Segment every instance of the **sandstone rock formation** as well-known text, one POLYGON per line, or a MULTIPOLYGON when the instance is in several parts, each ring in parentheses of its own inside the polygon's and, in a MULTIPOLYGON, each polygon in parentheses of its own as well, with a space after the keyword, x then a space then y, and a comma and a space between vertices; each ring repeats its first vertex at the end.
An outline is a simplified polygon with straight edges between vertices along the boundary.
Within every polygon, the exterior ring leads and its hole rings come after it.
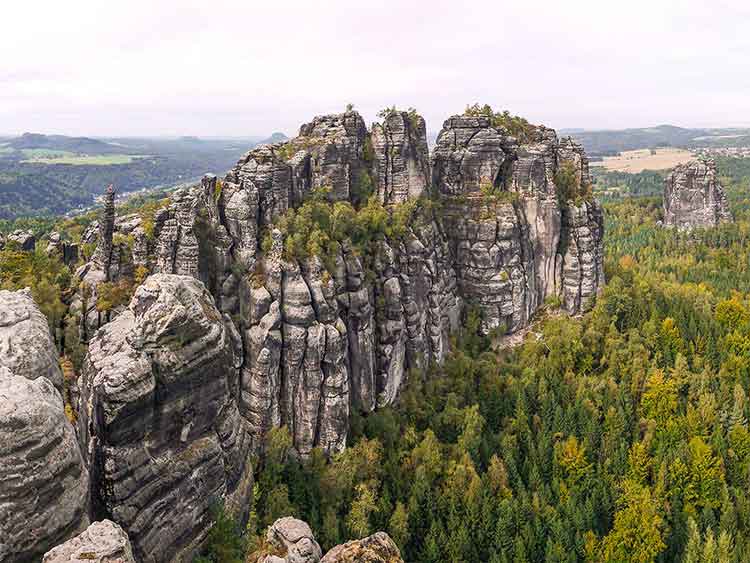
POLYGON ((46 377, 30 378, 12 373, 6 366, 0 369, 0 563, 11 563, 39 561, 43 553, 86 527, 88 523, 88 478, 74 430, 65 416, 62 397, 46 377))
MULTIPOLYGON (((301 127, 299 136, 286 142, 258 146, 246 154, 222 180, 207 175, 200 185, 172 193, 170 204, 154 214, 151 236, 145 237, 141 218, 115 218, 115 230, 134 238, 131 258, 111 261, 110 274, 117 262, 143 265, 155 273, 189 275, 202 281, 213 297, 235 346, 239 415, 249 431, 252 451, 259 452, 268 429, 285 424, 290 429, 297 452, 305 457, 316 446, 331 454, 345 448, 349 407, 366 412, 395 403, 410 369, 442 364, 451 340, 469 306, 479 309, 483 332, 512 332, 524 327, 547 300, 558 301, 573 315, 589 307, 603 284, 603 216, 601 206, 584 192, 591 182, 587 158, 579 145, 539 126, 520 141, 487 117, 454 116, 445 122, 431 159, 428 155, 424 120, 413 112, 390 111, 369 133, 357 112, 318 117, 301 127), (292 258, 284 251, 283 235, 276 227, 280 219, 319 187, 329 187, 328 199, 360 204, 370 192, 393 211, 423 195, 434 203, 418 208, 401 236, 382 237, 363 254, 350 240, 342 240, 336 256, 292 258), (562 189, 558 177, 564 168, 572 178, 573 194, 562 189)), ((89 271, 104 272, 93 263, 89 271)))
POLYGON ((414 112, 388 111, 382 123, 375 123, 372 128, 372 140, 374 175, 378 198, 384 203, 398 203, 418 198, 429 184, 430 173, 428 148, 426 138, 426 125, 424 119, 414 112))
POLYGON ((0 290, 0 367, 6 367, 17 376, 22 376, 32 380, 41 377, 48 379, 58 391, 62 392, 63 384, 63 377, 56 348, 50 332, 47 320, 33 301, 30 289, 15 291, 0 290))
POLYGON ((588 162, 581 147, 568 139, 559 142, 554 131, 541 127, 535 129, 530 140, 521 144, 501 127, 494 127, 486 116, 454 116, 445 122, 432 156, 432 189, 444 199, 445 210, 443 222, 450 244, 460 292, 463 298, 479 307, 485 330, 500 329, 511 332, 523 327, 548 297, 559 297, 569 313, 576 313, 588 306, 603 283, 603 216, 601 208, 595 200, 583 200, 578 204, 562 199, 554 178, 565 161, 573 166, 579 186, 590 184, 588 162))
POLYGON ((665 225, 686 229, 697 227, 710 227, 732 220, 726 195, 718 181, 715 161, 711 159, 701 159, 677 166, 665 181, 663 204, 665 225))
POLYGON ((136 563, 128 537, 121 527, 109 520, 92 523, 85 531, 51 550, 45 554, 42 563, 79 563, 84 560, 96 563, 136 563))
POLYGON ((321 558, 321 549, 315 540, 312 531, 306 522, 290 517, 280 518, 270 526, 267 532, 267 540, 274 553, 261 555, 256 563, 403 563, 398 547, 386 533, 380 532, 359 540, 355 540, 332 548, 326 555, 321 558))
POLYGON ((222 498, 230 512, 245 508, 252 489, 252 470, 248 461, 248 437, 238 411, 238 361, 232 336, 204 285, 192 277, 160 274, 149 277, 137 290, 127 310, 105 325, 90 343, 80 380, 79 432, 91 478, 93 518, 111 518, 128 532, 137 560, 144 562, 178 561, 188 559, 206 535, 211 523, 210 506, 222 498))

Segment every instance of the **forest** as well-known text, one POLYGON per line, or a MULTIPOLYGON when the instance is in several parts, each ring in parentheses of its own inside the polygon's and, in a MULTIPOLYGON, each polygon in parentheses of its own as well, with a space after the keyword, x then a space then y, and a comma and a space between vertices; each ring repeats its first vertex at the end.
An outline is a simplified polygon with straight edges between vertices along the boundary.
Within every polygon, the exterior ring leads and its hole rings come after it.
MULTIPOLYGON (((294 455, 288 430, 279 427, 268 435, 264 458, 254 460, 256 479, 249 522, 241 527, 216 506, 217 521, 200 562, 240 563, 262 545, 265 528, 280 516, 292 515, 308 522, 324 549, 382 529, 392 535, 408 562, 576 562, 741 562, 750 560, 750 403, 750 254, 750 167, 745 160, 723 159, 718 164, 737 222, 712 229, 681 233, 660 228, 661 198, 652 196, 623 198, 606 202, 606 287, 589 314, 571 319, 549 306, 520 345, 511 348, 478 333, 479 315, 470 309, 447 363, 412 374, 397 406, 366 416, 352 415, 348 449, 329 460, 318 450, 303 462, 294 455)), ((0 254, 0 287, 12 289, 28 286, 53 327, 65 326, 63 298, 71 289, 71 272, 53 257, 6 247, 0 254)), ((73 330, 56 333, 70 373, 80 361, 81 349, 73 330)), ((91 216, 58 221, 52 227, 75 239, 91 216)))

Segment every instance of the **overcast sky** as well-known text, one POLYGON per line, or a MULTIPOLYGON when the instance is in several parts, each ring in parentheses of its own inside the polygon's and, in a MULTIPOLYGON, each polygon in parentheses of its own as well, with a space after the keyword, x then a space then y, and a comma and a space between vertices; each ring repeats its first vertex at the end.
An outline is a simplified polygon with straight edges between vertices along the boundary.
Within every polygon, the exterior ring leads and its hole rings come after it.
POLYGON ((114 3, 106 0, 3 1, 0 40, 0 133, 40 132, 85 135, 263 135, 279 130, 292 135, 312 115, 340 111, 351 101, 369 123, 384 105, 414 106, 426 117, 429 130, 438 130, 444 118, 476 100, 526 116, 532 121, 555 127, 622 128, 668 123, 685 126, 750 125, 750 4, 737 0, 582 0, 402 1, 248 0, 131 0, 114 3))

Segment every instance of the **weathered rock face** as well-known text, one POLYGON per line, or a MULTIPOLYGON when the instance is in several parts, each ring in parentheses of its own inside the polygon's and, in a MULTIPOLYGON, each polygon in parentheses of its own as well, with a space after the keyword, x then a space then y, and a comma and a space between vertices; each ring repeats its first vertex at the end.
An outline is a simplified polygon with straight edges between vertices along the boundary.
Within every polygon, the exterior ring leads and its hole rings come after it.
POLYGON ((248 437, 237 407, 238 388, 236 347, 222 317, 204 285, 192 277, 160 274, 149 277, 137 290, 127 310, 103 327, 90 343, 80 382, 81 393, 78 426, 91 479, 92 517, 113 519, 127 531, 139 562, 187 561, 211 525, 210 506, 214 500, 225 499, 229 511, 245 506, 252 487, 252 471, 248 461, 248 437))
POLYGON ((98 563, 136 563, 128 536, 117 524, 109 520, 105 520, 92 523, 85 531, 62 544, 47 552, 44 556, 42 563, 79 563, 83 560, 98 563))
POLYGON ((74 430, 65 416, 62 397, 47 378, 42 376, 31 379, 13 373, 5 367, 0 367, 0 505, 0 562, 10 563, 39 561, 43 553, 88 526, 88 478, 74 430))
POLYGON ((376 122, 372 128, 373 170, 378 198, 385 204, 398 203, 417 198, 428 188, 430 179, 429 158, 426 136, 426 125, 424 119, 414 113, 393 111, 386 116, 382 124, 376 122))
POLYGON ((333 548, 321 559, 321 563, 403 563, 399 548, 391 538, 385 532, 379 532, 360 540, 355 540, 333 548))
POLYGON ((732 220, 726 195, 722 187, 718 182, 715 162, 710 159, 704 159, 677 166, 671 174, 666 178, 663 203, 664 211, 664 225, 687 229, 698 227, 710 227, 732 220))
POLYGON ((110 271, 113 258, 113 239, 115 224, 115 204, 116 192, 111 184, 105 192, 102 218, 99 222, 99 235, 98 244, 92 260, 95 269, 102 271, 105 281, 110 281, 112 276, 110 271))
POLYGON ((34 302, 29 289, 13 292, 0 289, 0 367, 6 367, 17 376, 22 376, 28 379, 47 378, 60 393, 63 387, 63 378, 59 363, 57 351, 50 332, 46 317, 42 314, 34 302))
POLYGON ((558 296, 569 312, 576 313, 586 308, 603 284, 603 217, 600 206, 593 200, 582 202, 578 207, 569 201, 560 201, 554 177, 563 162, 570 162, 576 171, 577 181, 581 186, 590 183, 588 162, 580 146, 568 139, 559 142, 554 131, 541 127, 536 129, 528 142, 520 144, 503 129, 492 125, 487 117, 454 116, 446 121, 438 139, 432 159, 432 187, 443 198, 445 207, 443 223, 452 251, 460 295, 481 309, 485 330, 514 331, 525 326, 547 297, 558 296))

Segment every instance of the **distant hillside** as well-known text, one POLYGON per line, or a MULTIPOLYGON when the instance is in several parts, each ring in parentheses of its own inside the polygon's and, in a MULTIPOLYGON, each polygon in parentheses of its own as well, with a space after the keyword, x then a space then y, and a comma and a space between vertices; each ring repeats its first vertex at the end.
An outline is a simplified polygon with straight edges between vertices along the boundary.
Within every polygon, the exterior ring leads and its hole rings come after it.
POLYGON ((269 144, 283 142, 289 140, 289 139, 284 133, 280 132, 274 132, 271 136, 265 139, 258 142, 259 145, 264 144, 269 144))
POLYGON ((656 127, 615 130, 584 130, 578 129, 560 130, 561 135, 568 135, 581 142, 589 155, 593 157, 618 154, 618 152, 645 148, 674 147, 694 148, 707 147, 750 146, 750 129, 735 128, 729 129, 698 129, 684 128, 668 125, 661 125, 656 127))
POLYGON ((121 194, 158 186, 168 186, 193 180, 208 172, 222 174, 237 162, 241 155, 257 143, 246 140, 201 139, 197 137, 166 138, 112 138, 100 139, 26 133, 18 137, 0 139, 0 219, 12 219, 17 217, 62 214, 92 205, 95 198, 112 182, 121 194))
POLYGON ((17 150, 32 149, 45 149, 55 151, 64 151, 83 154, 109 154, 122 153, 128 150, 121 146, 117 146, 100 140, 84 137, 69 137, 61 135, 48 135, 32 133, 24 133, 24 134, 7 142, 6 147, 17 150))

